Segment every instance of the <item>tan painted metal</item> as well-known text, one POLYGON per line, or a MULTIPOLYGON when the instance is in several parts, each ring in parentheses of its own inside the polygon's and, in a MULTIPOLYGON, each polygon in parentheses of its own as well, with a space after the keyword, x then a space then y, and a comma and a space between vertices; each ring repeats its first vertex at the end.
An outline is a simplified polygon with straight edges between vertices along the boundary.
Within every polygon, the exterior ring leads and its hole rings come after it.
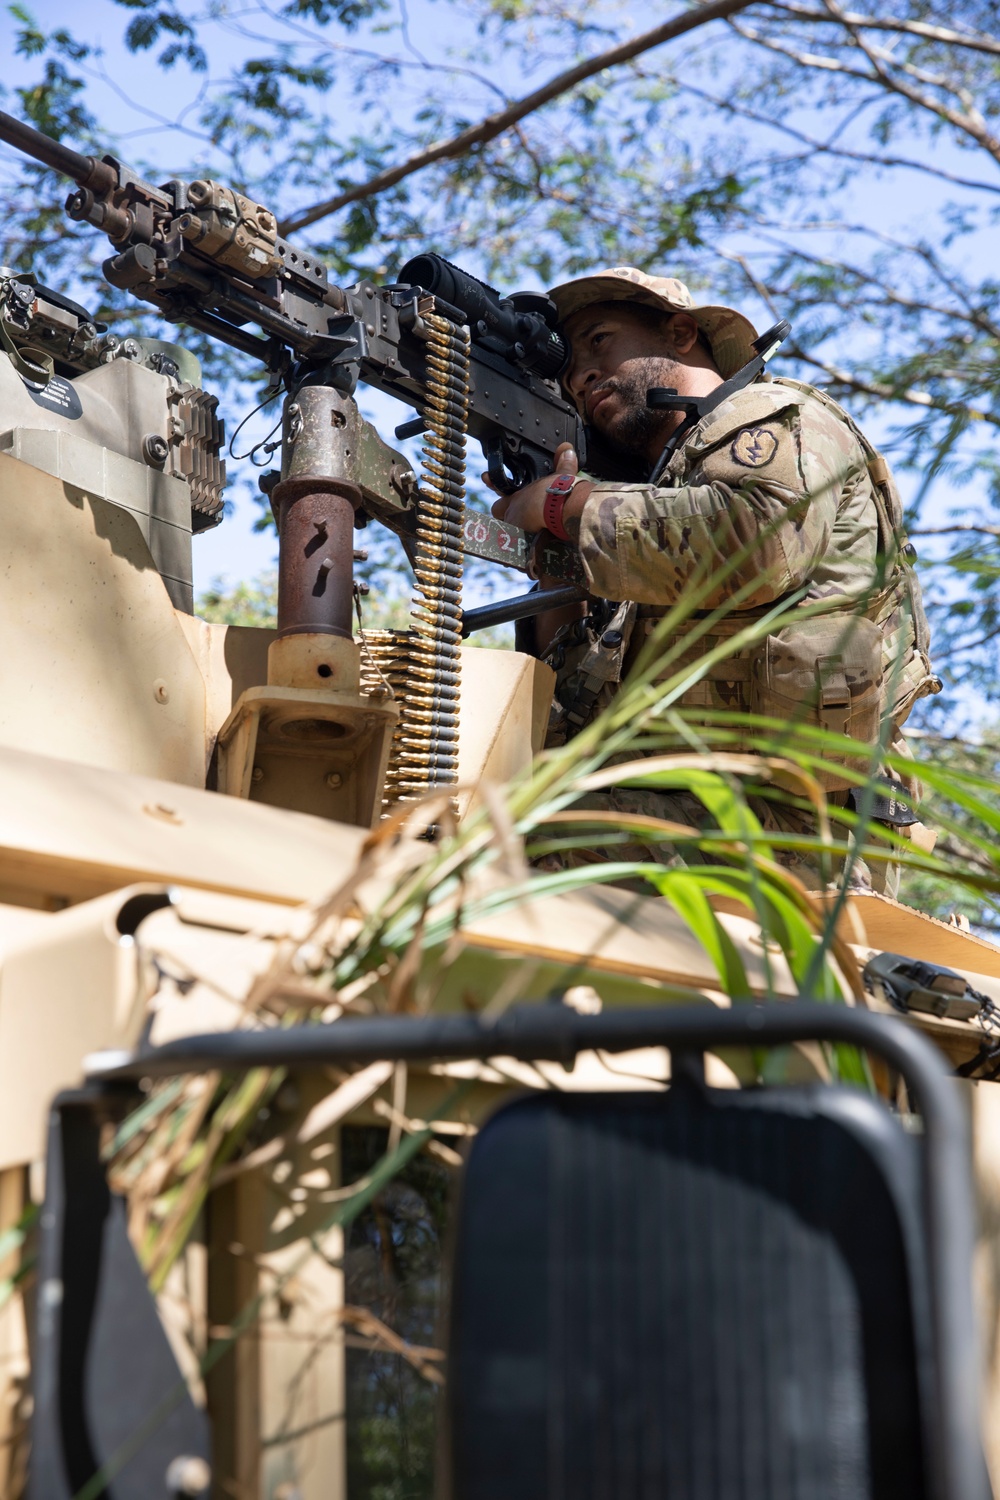
POLYGON ((290 1142, 265 1169, 241 1175, 217 1190, 209 1251, 217 1290, 216 1315, 236 1315, 253 1295, 282 1279, 280 1296, 269 1298, 253 1334, 222 1359, 208 1380, 209 1407, 228 1450, 217 1455, 218 1469, 247 1486, 247 1493, 269 1497, 295 1494, 303 1500, 342 1500, 346 1493, 345 1337, 342 1259, 344 1239, 341 1229, 325 1227, 332 1199, 340 1185, 340 1125, 334 1125, 301 1144, 294 1140, 295 1126, 329 1090, 329 1079, 304 1077, 298 1080, 285 1108, 277 1111, 290 1142), (312 1243, 321 1254, 304 1255, 312 1243))
POLYGON ((80 1081, 82 1058, 92 1049, 95 1036, 137 1035, 144 1007, 137 988, 135 954, 131 945, 123 944, 114 924, 125 903, 118 893, 49 917, 43 925, 33 924, 23 941, 7 947, 0 972, 0 1170, 42 1158, 48 1105, 55 1093, 80 1081))
MULTIPOLYGON (((181 1036, 246 1025, 245 999, 254 980, 268 968, 280 940, 305 933, 309 909, 266 899, 246 899, 181 885, 150 883, 130 885, 49 915, 0 906, 0 1170, 37 1159, 41 1155, 48 1104, 56 1092, 79 1081, 83 1058, 102 1051, 134 1047, 148 1023, 150 1041, 157 1045, 181 1036)), ((498 989, 523 967, 523 996, 540 999, 568 982, 598 987, 606 1003, 663 1003, 662 985, 683 976, 706 991, 706 1003, 724 1003, 681 920, 666 904, 609 891, 570 893, 509 911, 500 919, 467 926, 468 949, 450 965, 448 983, 436 994, 435 1008, 460 1010, 473 982, 498 989), (627 907, 631 934, 623 932, 619 919, 627 907), (541 941, 546 930, 559 936, 541 941)), ((751 924, 729 917, 725 922, 751 973, 763 988, 762 954, 754 950, 751 924)), ((781 968, 777 980, 791 992, 790 976, 781 968)), ((315 900, 327 891, 325 885, 311 892, 315 900)), ((232 803, 234 809, 255 812, 244 804, 232 803)))
POLYGON ((462 714, 460 724, 458 778, 460 787, 459 806, 464 809, 475 796, 475 788, 485 783, 503 786, 527 770, 544 743, 555 676, 546 665, 520 653, 468 647, 462 649, 462 714))
MULTIPOLYGON (((356 691, 358 647, 335 637, 306 634, 276 639, 268 631, 268 686, 246 688, 217 733, 218 790, 369 827, 377 820, 385 769, 396 711, 389 701, 356 691), (326 667, 331 680, 345 685, 343 690, 319 691, 314 684, 327 678, 326 667)), ((467 807, 477 785, 485 781, 503 784, 525 770, 543 743, 554 676, 544 664, 517 653, 468 647, 463 649, 463 706, 459 742, 460 806, 467 807)), ((205 661, 216 667, 220 653, 204 638, 205 661)))
POLYGON ((276 635, 268 645, 267 685, 313 691, 322 690, 357 696, 360 691, 360 652, 357 643, 328 633, 304 632, 286 636, 276 635))
POLYGON ((362 837, 361 831, 306 815, 223 797, 193 787, 117 772, 0 747, 0 898, 10 904, 21 890, 51 910, 144 880, 176 882, 293 903, 319 896, 353 867, 362 837))
MULTIPOLYGON (((193 608, 191 491, 180 459, 185 443, 185 424, 179 420, 171 399, 181 399, 179 384, 129 359, 118 359, 83 374, 62 388, 68 399, 39 401, 5 358, 0 361, 0 450, 67 484, 128 511, 134 517, 175 606, 188 611, 193 608), (145 440, 151 437, 159 440, 168 456, 165 464, 154 468, 144 455, 145 440)), ((49 589, 58 590, 57 576, 48 576, 49 589)))
POLYGON ((275 631, 254 627, 241 627, 210 623, 196 617, 178 612, 176 617, 197 664, 205 685, 205 722, 201 748, 203 761, 202 784, 208 779, 218 733, 245 690, 267 683, 268 648, 275 635, 275 631))
MULTIPOLYGON (((851 914, 860 925, 859 937, 873 950, 895 952, 917 956, 927 961, 978 975, 1000 979, 1000 947, 969 932, 873 892, 853 895, 849 899, 851 914)), ((827 904, 832 904, 833 897, 822 897, 827 904)))
POLYGON ((218 742, 218 790, 231 795, 311 813, 356 826, 369 827, 378 821, 389 742, 397 716, 395 708, 355 695, 280 687, 249 688, 220 732, 218 742))
POLYGON ((399 715, 394 703, 361 694, 358 645, 329 634, 308 633, 273 639, 268 650, 268 685, 246 689, 219 732, 217 746, 218 790, 227 794, 311 813, 355 826, 370 827, 379 820, 390 742, 399 715))
POLYGON ((204 785, 205 685, 136 518, 127 510, 0 453, 0 530, 5 538, 0 580, 0 745, 66 758, 88 765, 158 777, 191 786, 204 785))

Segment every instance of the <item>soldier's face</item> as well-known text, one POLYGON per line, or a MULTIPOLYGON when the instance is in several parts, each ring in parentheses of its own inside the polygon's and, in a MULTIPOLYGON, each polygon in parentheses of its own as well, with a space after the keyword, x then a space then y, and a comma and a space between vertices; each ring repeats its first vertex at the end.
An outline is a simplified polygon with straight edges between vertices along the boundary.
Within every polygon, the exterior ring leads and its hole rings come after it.
POLYGON ((641 310, 607 303, 582 309, 567 318, 564 325, 572 354, 562 382, 583 415, 612 445, 630 454, 656 458, 673 414, 650 410, 646 404, 646 393, 651 386, 682 386, 686 367, 675 358, 668 324, 664 326, 651 311, 647 320, 641 310))

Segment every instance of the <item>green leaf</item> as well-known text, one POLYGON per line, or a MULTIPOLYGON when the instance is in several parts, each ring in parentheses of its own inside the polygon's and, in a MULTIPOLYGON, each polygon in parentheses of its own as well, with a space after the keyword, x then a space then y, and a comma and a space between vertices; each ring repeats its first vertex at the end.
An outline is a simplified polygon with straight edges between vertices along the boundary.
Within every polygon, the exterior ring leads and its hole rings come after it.
POLYGON ((710 904, 702 884, 696 873, 684 870, 658 871, 647 867, 646 877, 681 917, 711 960, 718 974, 722 988, 735 1001, 750 999, 751 991, 743 963, 738 951, 710 904))

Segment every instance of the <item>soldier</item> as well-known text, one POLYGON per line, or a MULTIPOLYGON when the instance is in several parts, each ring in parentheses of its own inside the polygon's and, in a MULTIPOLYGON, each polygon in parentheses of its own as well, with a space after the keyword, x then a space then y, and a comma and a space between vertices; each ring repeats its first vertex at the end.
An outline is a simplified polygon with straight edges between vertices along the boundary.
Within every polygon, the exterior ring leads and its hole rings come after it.
MULTIPOLYGON (((917 698, 940 687, 929 666, 927 624, 902 525, 900 500, 886 464, 851 419, 827 394, 800 382, 763 376, 721 402, 685 434, 656 483, 647 481, 682 413, 648 408, 649 387, 674 387, 681 396, 707 396, 754 357, 755 329, 740 313, 722 306, 698 306, 683 283, 623 266, 572 281, 551 292, 572 348, 563 383, 607 456, 601 466, 613 480, 579 474, 576 456, 567 444, 557 455, 556 473, 496 502, 493 513, 533 533, 543 529, 578 546, 590 595, 619 603, 583 616, 583 606, 536 617, 533 641, 518 640, 556 667, 558 682, 549 744, 561 743, 600 709, 664 613, 713 572, 720 579, 699 608, 733 607, 681 661, 696 660, 782 599, 804 608, 829 600, 828 612, 802 616, 713 666, 680 700, 679 707, 752 712, 832 730, 873 747, 885 714, 895 735, 917 698), (609 653, 621 670, 608 673, 609 653)), ((703 806, 690 794, 618 789, 588 803, 699 826, 711 823, 703 806)), ((767 831, 815 834, 808 813, 755 796, 750 803, 767 831)), ((893 892, 895 866, 857 863, 851 884, 893 892)), ((918 824, 888 787, 873 810, 876 817, 902 828, 918 824)), ((853 795, 834 758, 822 775, 831 801, 845 807, 853 795)), ((817 884, 810 858, 788 851, 780 857, 810 885, 817 884)), ((615 849, 612 857, 677 859, 669 844, 655 849, 615 849)))

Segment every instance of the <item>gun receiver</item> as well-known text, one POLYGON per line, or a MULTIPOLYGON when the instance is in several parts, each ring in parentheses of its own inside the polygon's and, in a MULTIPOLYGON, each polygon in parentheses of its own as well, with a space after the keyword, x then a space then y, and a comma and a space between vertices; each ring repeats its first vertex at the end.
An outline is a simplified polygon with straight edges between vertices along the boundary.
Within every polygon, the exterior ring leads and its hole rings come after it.
POLYGON ((0 138, 78 183, 65 206, 70 217, 106 231, 116 251, 103 265, 108 282, 154 305, 165 319, 193 327, 259 360, 291 388, 318 380, 350 395, 359 380, 419 408, 426 394, 426 348, 422 336, 424 316, 435 310, 470 327, 472 364, 468 432, 481 442, 493 483, 508 492, 549 471, 557 445, 570 441, 585 462, 586 437, 581 419, 554 382, 566 355, 551 302, 535 293, 506 298, 434 254, 410 261, 400 283, 387 287, 364 281, 345 289, 331 284, 323 262, 279 236, 275 216, 265 207, 211 179, 151 184, 110 154, 99 159, 77 153, 0 111, 0 138))

